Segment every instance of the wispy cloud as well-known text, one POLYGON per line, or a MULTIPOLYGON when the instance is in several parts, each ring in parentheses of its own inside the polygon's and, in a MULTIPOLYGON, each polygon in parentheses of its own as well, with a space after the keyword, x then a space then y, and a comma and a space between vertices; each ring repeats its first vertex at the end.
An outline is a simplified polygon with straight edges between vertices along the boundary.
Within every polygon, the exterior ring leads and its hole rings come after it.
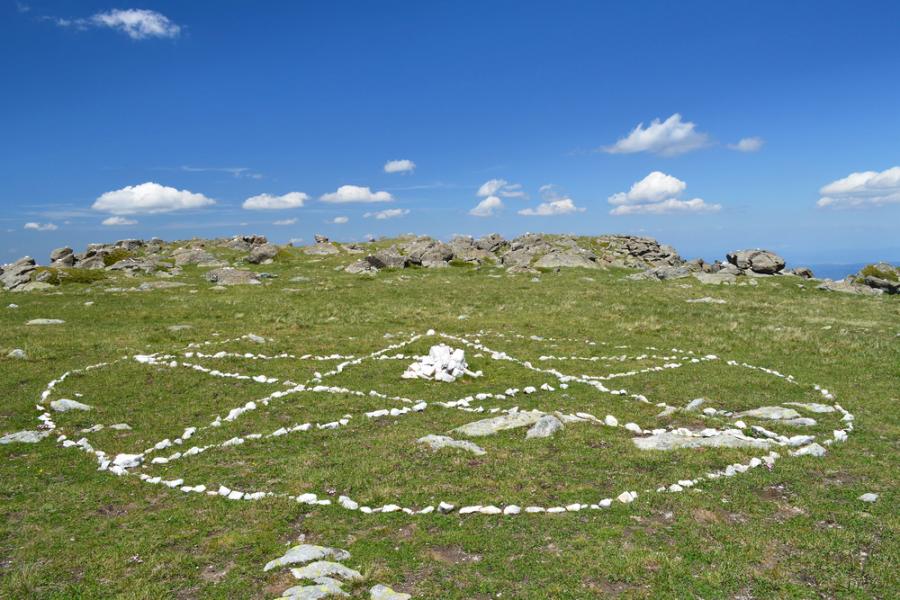
POLYGON ((281 226, 288 226, 296 224, 299 220, 296 218, 289 218, 291 219, 286 219, 274 221, 272 225, 281 226))
POLYGON ((111 29, 124 33, 134 40, 142 40, 152 38, 177 38, 181 33, 182 27, 171 20, 166 16, 156 11, 145 9, 115 9, 105 12, 100 12, 86 18, 77 18, 73 19, 49 16, 41 17, 61 27, 74 28, 84 30, 92 28, 104 28, 111 29))
POLYGON ((383 220, 405 216, 410 213, 410 209, 393 208, 395 209, 388 209, 376 212, 368 212, 364 214, 364 218, 374 218, 377 220, 383 220))
POLYGON ((54 231, 58 229, 58 226, 52 223, 27 222, 24 226, 24 230, 45 231, 54 231))
POLYGON ((476 194, 481 197, 498 196, 508 198, 526 198, 527 196, 523 190, 521 184, 512 184, 503 179, 492 179, 482 184, 476 194))
POLYGON ((254 171, 247 167, 198 167, 183 165, 178 169, 185 172, 199 173, 202 172, 216 172, 229 174, 236 178, 243 178, 262 179, 263 175, 254 171))
POLYGON ((349 222, 349 218, 345 216, 338 216, 330 220, 329 223, 336 224, 345 224, 349 222))
POLYGON ((138 224, 138 220, 130 219, 125 217, 117 216, 113 216, 107 218, 102 221, 102 225, 107 226, 129 226, 138 224))
POLYGON ((761 137, 748 137, 747 138, 743 138, 734 144, 729 144, 728 148, 736 151, 748 153, 756 152, 762 149, 765 142, 761 137))

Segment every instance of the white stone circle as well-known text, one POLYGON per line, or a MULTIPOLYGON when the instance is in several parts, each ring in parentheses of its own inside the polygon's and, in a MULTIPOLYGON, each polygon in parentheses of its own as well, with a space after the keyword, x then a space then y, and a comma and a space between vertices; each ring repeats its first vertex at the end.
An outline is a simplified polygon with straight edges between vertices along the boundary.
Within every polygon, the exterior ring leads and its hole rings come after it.
MULTIPOLYGON (((340 429, 355 418, 376 419, 387 416, 398 418, 433 409, 446 409, 497 416, 523 414, 516 408, 485 407, 481 402, 514 398, 517 394, 533 394, 539 387, 509 388, 502 393, 480 392, 452 401, 430 402, 397 396, 389 396, 375 390, 366 392, 322 383, 350 367, 367 361, 421 359, 398 352, 421 339, 433 339, 496 361, 508 361, 554 381, 540 384, 541 391, 556 392, 580 384, 602 393, 653 405, 645 395, 607 387, 606 383, 644 373, 663 372, 689 364, 719 361, 731 367, 753 370, 801 386, 794 377, 775 370, 676 348, 665 351, 649 346, 636 355, 619 353, 609 356, 540 356, 537 362, 542 364, 611 361, 635 359, 658 361, 653 366, 599 376, 566 374, 555 368, 540 366, 485 345, 483 338, 582 343, 592 347, 604 343, 572 338, 546 338, 482 331, 469 335, 454 335, 427 330, 363 356, 333 354, 328 356, 219 352, 209 353, 203 350, 244 340, 259 342, 261 338, 252 334, 230 339, 193 343, 173 354, 139 354, 66 372, 46 385, 37 404, 41 432, 56 435, 57 444, 93 455, 101 471, 117 476, 135 476, 149 485, 162 485, 186 493, 203 494, 233 501, 250 501, 273 497, 309 505, 332 505, 332 500, 310 492, 296 494, 278 493, 267 490, 235 490, 214 482, 187 482, 182 479, 163 479, 143 472, 148 465, 169 464, 204 452, 319 429, 340 429), (186 427, 180 437, 162 440, 151 447, 113 456, 93 446, 85 435, 104 428, 103 424, 71 433, 58 426, 44 404, 55 402, 54 389, 73 374, 93 371, 128 361, 163 368, 186 368, 208 376, 230 378, 285 388, 249 401, 206 423, 186 427), (321 423, 305 423, 233 438, 218 444, 197 447, 188 441, 199 432, 233 422, 249 411, 266 410, 277 400, 295 394, 343 394, 384 399, 397 405, 321 423), (264 375, 253 376, 211 369, 190 360, 236 358, 251 361, 291 360, 340 361, 332 370, 315 373, 312 379, 299 384, 264 375), (175 450, 164 457, 163 451, 175 450)), ((817 443, 815 435, 784 436, 760 426, 747 427, 735 413, 708 408, 696 415, 712 422, 732 421, 732 426, 722 429, 711 427, 699 431, 667 428, 649 429, 610 414, 600 417, 584 411, 573 414, 554 413, 566 422, 584 423, 599 427, 623 427, 632 433, 637 446, 651 439, 679 442, 688 446, 709 445, 709 440, 722 440, 771 450, 744 463, 729 464, 720 470, 692 475, 641 493, 675 493, 724 477, 731 477, 764 465, 771 468, 781 455, 772 448, 778 448, 792 456, 822 456, 832 444, 844 442, 853 430, 854 416, 837 403, 833 394, 819 385, 809 385, 831 404, 795 404, 813 413, 840 413, 841 428, 833 430, 833 437, 817 443)), ((460 506, 451 499, 433 505, 416 507, 405 506, 401 498, 379 507, 366 506, 347 496, 338 497, 337 507, 366 514, 401 512, 411 515, 459 513, 491 515, 548 514, 606 509, 615 501, 626 505, 639 498, 638 490, 625 490, 609 498, 590 498, 563 506, 520 506, 498 498, 486 505, 460 506)), ((680 409, 662 402, 654 404, 667 414, 680 409)), ((797 412, 781 407, 766 407, 790 413, 797 412)), ((125 429, 128 424, 115 424, 106 427, 125 429)), ((628 350, 626 346, 615 346, 614 351, 628 350)))

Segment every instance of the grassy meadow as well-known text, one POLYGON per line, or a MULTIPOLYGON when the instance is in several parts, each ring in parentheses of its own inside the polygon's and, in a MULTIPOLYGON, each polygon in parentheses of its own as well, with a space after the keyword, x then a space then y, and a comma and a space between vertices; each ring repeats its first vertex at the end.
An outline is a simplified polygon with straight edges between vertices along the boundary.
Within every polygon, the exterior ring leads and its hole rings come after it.
MULTIPOLYGON (((466 337, 544 368, 598 376, 664 363, 640 356, 647 348, 688 350, 780 370, 803 384, 821 383, 856 419, 848 442, 829 446, 825 457, 782 457, 771 470, 760 468, 676 494, 643 492, 754 456, 745 449, 638 451, 625 429, 574 423, 549 439, 526 440, 522 428, 475 440, 486 455, 422 448, 414 440, 429 433, 440 434, 484 416, 440 407, 398 418, 366 419, 361 413, 398 405, 375 397, 306 393, 286 396, 229 424, 197 433, 197 443, 219 443, 234 436, 355 415, 345 427, 284 436, 208 452, 163 465, 145 465, 147 474, 285 493, 311 492, 336 500, 342 493, 369 505, 491 504, 554 505, 601 500, 631 489, 641 492, 634 504, 571 513, 506 516, 363 514, 332 506, 309 506, 279 498, 234 502, 98 472, 94 457, 56 444, 54 436, 39 443, 0 445, 0 598, 273 598, 295 583, 287 568, 263 572, 262 566, 299 540, 348 550, 365 579, 346 588, 361 599, 376 582, 421 598, 891 598, 900 590, 900 518, 896 491, 900 476, 900 298, 851 296, 817 291, 813 282, 794 277, 759 278, 756 286, 707 286, 691 278, 665 282, 625 280, 628 270, 570 270, 510 276, 494 265, 384 271, 373 277, 352 275, 339 270, 356 256, 306 256, 297 249, 284 249, 272 265, 247 267, 276 275, 260 285, 213 289, 196 266, 173 279, 186 286, 146 291, 108 291, 159 279, 116 275, 95 281, 66 281, 49 292, 0 293, 0 434, 36 428, 40 394, 47 382, 69 370, 140 353, 174 353, 191 342, 228 339, 251 333, 272 339, 262 345, 243 340, 210 348, 238 352, 361 356, 430 329, 466 337), (596 361, 539 361, 542 355, 604 357, 596 361), (37 318, 64 319, 64 325, 27 326, 37 318), (856 499, 866 491, 880 494, 873 505, 856 499), (24 349, 28 359, 6 358, 14 347, 24 349), (687 303, 706 295, 726 304, 687 303)), ((128 423, 132 430, 82 434, 108 453, 139 451, 283 387, 283 381, 303 382, 341 362, 286 359, 255 361, 225 357, 194 360, 209 368, 275 377, 277 384, 209 377, 187 369, 154 367, 126 361, 64 380, 51 398, 73 398, 95 407, 89 412, 54 414, 57 425, 68 434, 96 424, 128 423)), ((678 407, 702 396, 713 406, 735 411, 785 402, 821 402, 814 390, 719 361, 615 379, 607 383, 678 407)), ((323 383, 435 402, 557 381, 543 374, 466 349, 469 364, 485 376, 448 383, 401 380, 408 360, 364 361, 323 383)), ((660 409, 573 383, 570 388, 481 403, 490 406, 612 414, 646 427, 713 426, 687 414, 659 417, 660 409)), ((837 417, 823 413, 811 433, 826 437, 839 426, 837 417)), ((396 352, 423 355, 438 338, 426 337, 396 352)))

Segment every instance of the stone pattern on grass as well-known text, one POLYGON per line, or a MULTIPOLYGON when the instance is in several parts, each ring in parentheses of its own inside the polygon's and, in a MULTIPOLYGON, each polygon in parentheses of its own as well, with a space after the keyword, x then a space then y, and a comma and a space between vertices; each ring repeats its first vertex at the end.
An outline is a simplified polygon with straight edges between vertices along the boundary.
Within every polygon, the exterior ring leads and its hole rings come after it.
MULTIPOLYGON (((296 494, 278 493, 268 490, 237 490, 213 482, 187 484, 182 478, 164 479, 144 472, 151 465, 171 463, 209 451, 314 430, 343 428, 354 419, 400 418, 431 410, 447 409, 494 415, 454 429, 458 435, 478 437, 529 425, 528 439, 561 433, 564 425, 622 428, 634 434, 633 441, 638 448, 649 450, 702 447, 751 447, 770 451, 745 463, 735 463, 718 470, 658 486, 656 492, 674 492, 722 477, 730 477, 765 464, 770 468, 780 456, 775 448, 787 448, 792 456, 822 456, 832 443, 845 441, 853 428, 853 415, 838 404, 799 403, 796 407, 825 415, 827 409, 840 414, 842 428, 834 430, 833 438, 815 442, 816 435, 786 436, 757 425, 747 426, 743 421, 734 419, 757 417, 796 426, 802 418, 796 410, 783 407, 762 407, 739 414, 707 406, 700 411, 699 398, 682 409, 662 402, 653 403, 642 394, 606 387, 608 382, 644 373, 662 372, 688 365, 723 360, 718 357, 674 348, 664 353, 653 346, 636 355, 588 356, 541 356, 537 362, 594 361, 601 358, 654 360, 662 364, 604 375, 570 375, 553 368, 544 368, 484 345, 482 338, 490 336, 515 340, 516 336, 482 331, 471 335, 461 336, 427 331, 363 356, 343 355, 298 357, 307 360, 342 360, 334 368, 300 384, 262 375, 252 376, 218 370, 182 360, 186 358, 238 358, 264 361, 297 356, 223 352, 205 353, 202 349, 241 340, 265 343, 264 339, 252 334, 229 340, 191 344, 176 354, 143 354, 119 359, 162 368, 186 368, 208 376, 241 379, 264 385, 280 384, 283 388, 234 408, 205 425, 188 426, 177 439, 164 439, 146 450, 112 456, 94 447, 84 435, 74 441, 56 425, 50 413, 39 403, 41 431, 57 433, 57 443, 95 455, 100 470, 119 476, 137 476, 144 482, 192 493, 243 501, 274 497, 309 505, 332 506, 332 500, 310 492, 296 494), (322 383, 351 366, 372 360, 404 360, 410 357, 397 352, 419 340, 436 338, 477 353, 494 361, 509 361, 534 373, 555 379, 555 386, 546 382, 537 387, 509 388, 501 394, 482 392, 451 401, 433 402, 383 394, 373 389, 367 392, 322 383), (710 427, 699 430, 671 427, 646 427, 608 414, 601 418, 585 411, 570 414, 549 410, 521 411, 517 408, 484 407, 480 402, 512 399, 519 394, 563 391, 571 385, 583 385, 601 393, 659 407, 664 415, 683 410, 696 412, 697 417, 733 423, 723 428, 710 427), (205 430, 236 421, 247 412, 270 409, 270 403, 295 394, 313 395, 343 394, 382 399, 397 405, 357 415, 347 414, 328 422, 299 424, 270 431, 237 436, 215 445, 189 445, 189 439, 205 430), (163 457, 162 452, 169 449, 176 451, 163 457)), ((365 514, 401 512, 411 515, 459 513, 490 515, 515 515, 523 512, 517 504, 499 499, 490 504, 465 506, 449 500, 423 507, 404 506, 402 499, 382 506, 369 506, 342 495, 336 506, 365 514)), ((636 491, 628 490, 605 498, 593 498, 563 506, 527 506, 524 513, 556 513, 611 507, 613 497, 625 505, 639 497, 636 491)), ((729 360, 723 363, 732 367, 750 369, 801 386, 793 377, 775 370, 729 360)), ((66 373, 48 384, 39 401, 46 403, 59 383, 73 374, 110 366, 105 363, 66 373)), ((834 403, 834 397, 827 389, 811 385, 824 399, 834 403)), ((467 442, 447 438, 458 447, 468 447, 467 442)), ((544 341, 539 336, 530 336, 531 341, 544 341)), ((473 444, 469 451, 484 450, 473 444)), ((593 345, 597 342, 573 340, 593 345)))

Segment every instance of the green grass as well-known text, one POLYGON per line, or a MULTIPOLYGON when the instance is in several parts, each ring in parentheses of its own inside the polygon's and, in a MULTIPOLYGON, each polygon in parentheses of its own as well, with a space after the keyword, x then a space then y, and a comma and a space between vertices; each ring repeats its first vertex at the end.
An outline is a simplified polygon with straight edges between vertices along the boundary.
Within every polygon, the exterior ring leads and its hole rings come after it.
MULTIPOLYGON (((134 287, 144 280, 111 273, 107 281, 73 282, 47 293, 2 294, 0 312, 0 434, 35 427, 37 398, 48 381, 68 370, 137 353, 174 351, 193 341, 223 339, 253 332, 275 340, 263 346, 241 341, 220 348, 235 352, 361 355, 430 328, 453 334, 492 330, 481 342, 541 366, 576 374, 601 375, 657 364, 638 355, 648 346, 694 350, 780 370, 804 384, 822 383, 856 416, 856 432, 822 458, 784 458, 774 465, 678 494, 643 494, 633 505, 571 514, 506 517, 369 515, 272 499, 235 503, 100 473, 88 455, 52 443, 0 445, 0 598, 268 598, 295 584, 285 569, 263 573, 262 565, 299 539, 351 550, 349 565, 366 574, 366 585, 347 586, 361 599, 376 581, 425 598, 582 598, 594 597, 719 598, 893 597, 898 587, 897 439, 900 432, 900 301, 893 297, 856 297, 817 292, 813 283, 790 277, 760 279, 758 286, 705 286, 691 279, 668 282, 626 281, 624 270, 581 271, 508 276, 500 268, 409 269, 360 278, 335 270, 360 256, 310 256, 286 249, 272 265, 251 268, 279 275, 262 285, 213 290, 196 267, 175 279, 191 286, 156 291, 108 293, 106 287, 134 287), (549 354, 606 357, 595 362, 538 361, 549 354), (32 318, 62 318, 65 325, 47 327, 25 326, 32 318), (687 304, 685 300, 710 295, 728 304, 687 304), (872 506, 855 499, 870 490, 881 495, 872 506), (27 361, 4 358, 13 347, 27 351, 27 361), (172 333, 167 326, 187 323, 193 328, 172 333), (533 341, 532 335, 576 340, 533 341)), ((360 412, 397 405, 366 396, 295 394, 190 440, 203 445, 296 423, 331 421, 348 412, 357 415, 341 430, 291 434, 145 468, 151 474, 289 493, 345 494, 371 505, 392 501, 419 506, 443 500, 471 503, 561 504, 654 487, 751 457, 747 450, 638 453, 624 430, 575 423, 550 440, 525 440, 522 429, 476 440, 488 453, 484 456, 422 450, 413 441, 426 433, 442 433, 480 416, 436 407, 414 416, 367 421, 360 412)), ((283 386, 202 376, 183 368, 150 367, 124 362, 63 381, 54 397, 76 397, 96 407, 93 412, 59 415, 56 422, 68 432, 97 423, 128 422, 133 431, 86 434, 93 444, 112 453, 143 448, 283 386)), ((717 361, 613 380, 608 384, 676 405, 704 396, 712 406, 734 410, 789 401, 820 401, 813 390, 717 361)), ((444 384, 399 379, 408 361, 363 362, 325 383, 434 401, 555 381, 513 363, 493 361, 467 349, 468 359, 485 377, 444 384)), ((483 404, 609 414, 650 427, 717 425, 687 414, 658 419, 659 409, 572 384, 569 389, 483 404)), ((197 359, 204 367, 303 381, 335 362, 197 359)), ((820 437, 837 427, 834 415, 816 415, 820 437)), ((399 352, 424 353, 433 340, 427 338, 399 352)))

